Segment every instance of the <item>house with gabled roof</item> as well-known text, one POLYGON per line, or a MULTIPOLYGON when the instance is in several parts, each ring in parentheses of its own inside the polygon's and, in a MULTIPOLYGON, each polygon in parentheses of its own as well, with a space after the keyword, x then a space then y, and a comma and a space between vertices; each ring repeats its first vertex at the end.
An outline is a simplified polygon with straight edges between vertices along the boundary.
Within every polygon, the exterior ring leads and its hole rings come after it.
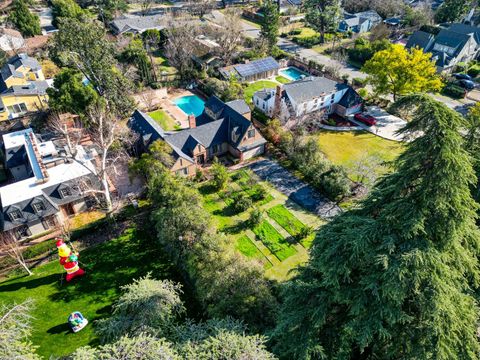
POLYGON ((140 34, 148 30, 161 30, 165 29, 167 22, 167 18, 165 14, 155 14, 153 15, 140 16, 136 15, 123 15, 113 20, 110 25, 114 34, 118 35, 127 33, 136 34, 140 34))
POLYGON ((83 191, 83 184, 87 184, 93 188, 100 185, 95 175, 95 168, 93 162, 93 154, 85 150, 82 146, 78 145, 75 156, 68 153, 67 147, 50 140, 44 141, 29 128, 24 130, 14 132, 3 135, 2 139, 5 157, 5 167, 9 174, 11 179, 10 183, 0 187, 0 204, 2 211, 0 218, 1 231, 10 231, 18 240, 45 232, 56 227, 63 222, 65 218, 88 209, 96 201, 83 191))
POLYGON ((312 76, 293 82, 279 86, 275 89, 266 89, 256 92, 253 96, 253 102, 255 107, 270 117, 277 117, 284 122, 290 119, 297 119, 305 115, 315 113, 325 117, 333 113, 346 117, 362 110, 363 100, 354 89, 344 83, 340 83, 323 77, 314 77, 312 76))
POLYGON ((406 45, 407 49, 414 48, 419 48, 426 52, 431 53, 434 60, 435 60, 438 71, 452 71, 456 65, 461 62, 468 62, 476 59, 480 50, 480 29, 473 26, 462 24, 451 24, 448 28, 440 29, 437 34, 433 34, 423 31, 416 31, 409 39, 406 45))
POLYGON ((380 15, 375 11, 374 10, 370 10, 353 14, 344 12, 344 17, 339 23, 338 30, 341 32, 347 32, 364 33, 369 31, 375 26, 381 23, 382 19, 380 15))
POLYGON ((47 107, 48 97, 46 90, 49 86, 43 74, 41 66, 37 60, 25 54, 18 54, 8 60, 0 69, 0 121, 15 118, 23 115, 29 112, 33 112, 47 107))
POLYGON ((159 140, 165 141, 171 148, 174 163, 170 170, 179 175, 190 176, 195 174, 197 168, 201 167, 210 162, 213 158, 228 155, 241 161, 263 154, 265 150, 266 141, 250 120, 250 111, 246 112, 248 105, 240 103, 244 100, 225 103, 213 95, 205 104, 205 108, 202 114, 196 118, 193 114, 189 116, 189 128, 179 131, 167 132, 146 113, 136 110, 129 121, 129 127, 140 136, 139 142, 137 147, 140 152, 146 151, 153 142, 159 140))

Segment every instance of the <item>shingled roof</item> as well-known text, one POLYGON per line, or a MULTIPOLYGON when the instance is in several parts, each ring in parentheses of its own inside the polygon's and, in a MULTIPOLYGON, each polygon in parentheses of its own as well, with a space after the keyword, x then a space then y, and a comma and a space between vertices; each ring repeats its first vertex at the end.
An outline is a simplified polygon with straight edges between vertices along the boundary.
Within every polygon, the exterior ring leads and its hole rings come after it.
POLYGON ((298 103, 302 103, 309 100, 323 96, 326 94, 334 93, 347 87, 347 85, 328 79, 324 77, 308 77, 303 79, 283 85, 283 87, 289 97, 298 103))

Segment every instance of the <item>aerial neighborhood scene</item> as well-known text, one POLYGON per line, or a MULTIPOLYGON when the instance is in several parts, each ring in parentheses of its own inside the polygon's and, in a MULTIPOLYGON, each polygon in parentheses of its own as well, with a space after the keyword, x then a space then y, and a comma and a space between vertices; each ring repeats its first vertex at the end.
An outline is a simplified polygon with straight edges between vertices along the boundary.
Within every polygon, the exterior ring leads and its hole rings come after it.
POLYGON ((471 0, 0 0, 0 360, 130 360, 257 360, 361 360, 398 359, 421 360, 480 359, 480 2, 471 0))

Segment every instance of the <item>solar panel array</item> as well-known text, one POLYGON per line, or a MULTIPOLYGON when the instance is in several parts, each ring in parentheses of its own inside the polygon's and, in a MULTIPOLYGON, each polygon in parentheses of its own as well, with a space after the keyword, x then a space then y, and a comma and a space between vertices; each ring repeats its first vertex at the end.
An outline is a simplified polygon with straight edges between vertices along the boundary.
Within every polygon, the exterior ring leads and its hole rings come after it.
POLYGON ((243 77, 247 77, 258 74, 274 70, 279 68, 279 64, 271 56, 266 58, 252 61, 246 64, 235 65, 235 70, 243 77))

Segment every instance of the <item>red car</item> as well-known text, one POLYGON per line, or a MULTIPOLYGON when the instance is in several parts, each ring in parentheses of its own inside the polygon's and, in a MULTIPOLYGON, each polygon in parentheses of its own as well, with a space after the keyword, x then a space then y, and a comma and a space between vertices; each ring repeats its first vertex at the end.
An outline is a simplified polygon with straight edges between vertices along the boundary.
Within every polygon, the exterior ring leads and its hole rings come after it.
POLYGON ((369 126, 375 125, 377 122, 376 118, 373 117, 373 116, 366 114, 358 113, 354 115, 354 119, 365 124, 369 126))

